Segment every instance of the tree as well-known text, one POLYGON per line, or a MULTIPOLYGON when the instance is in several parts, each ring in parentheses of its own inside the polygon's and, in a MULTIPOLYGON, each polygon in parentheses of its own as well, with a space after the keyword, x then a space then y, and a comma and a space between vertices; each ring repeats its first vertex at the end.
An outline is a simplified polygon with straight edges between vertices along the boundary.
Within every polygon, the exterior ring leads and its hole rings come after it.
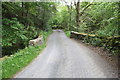
POLYGON ((52 29, 46 25, 49 25, 47 24, 52 15, 55 14, 56 10, 55 3, 49 2, 49 3, 29 2, 2 2, 2 13, 3 17, 2 22, 3 20, 2 30, 3 28, 2 32, 3 36, 2 34, 3 42, 2 40, 3 55, 9 55, 13 53, 19 49, 21 49, 25 47, 26 46, 28 46, 28 41, 31 39, 38 37, 40 29, 41 30, 47 30, 52 29))

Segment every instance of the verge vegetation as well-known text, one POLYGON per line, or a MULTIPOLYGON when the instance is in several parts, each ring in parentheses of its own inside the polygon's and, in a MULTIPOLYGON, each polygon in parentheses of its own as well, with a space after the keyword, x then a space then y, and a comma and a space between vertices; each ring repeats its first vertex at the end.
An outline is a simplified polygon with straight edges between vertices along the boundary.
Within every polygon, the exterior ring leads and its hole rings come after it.
POLYGON ((37 45, 39 46, 29 46, 25 48, 24 49, 19 51, 12 55, 11 54, 8 58, 7 56, 3 58, 5 59, 2 60, 2 75, 3 73, 2 78, 9 78, 15 74, 30 63, 36 56, 37 58, 37 55, 39 55, 41 51, 45 48, 46 44, 46 40, 48 36, 51 32, 52 31, 48 32, 42 32, 44 35, 44 40, 45 40, 43 44, 41 46, 37 45))

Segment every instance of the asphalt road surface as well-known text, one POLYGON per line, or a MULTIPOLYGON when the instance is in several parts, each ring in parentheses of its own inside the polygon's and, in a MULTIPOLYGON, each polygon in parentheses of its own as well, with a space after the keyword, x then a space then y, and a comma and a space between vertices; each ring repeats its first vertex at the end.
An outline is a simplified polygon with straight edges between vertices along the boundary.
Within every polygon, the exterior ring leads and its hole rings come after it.
POLYGON ((79 44, 73 40, 72 40, 67 37, 66 37, 64 32, 60 30, 54 30, 52 34, 50 35, 48 39, 47 46, 39 56, 29 65, 20 72, 13 77, 16 78, 115 78, 118 76, 113 73, 113 68, 100 56, 96 53, 85 46, 84 46, 81 44, 79 44))

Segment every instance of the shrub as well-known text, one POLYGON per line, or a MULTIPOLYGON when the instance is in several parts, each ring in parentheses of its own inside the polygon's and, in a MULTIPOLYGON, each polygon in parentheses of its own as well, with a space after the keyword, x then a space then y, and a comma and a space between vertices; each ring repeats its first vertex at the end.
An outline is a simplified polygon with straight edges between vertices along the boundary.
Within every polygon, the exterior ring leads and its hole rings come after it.
POLYGON ((33 38, 37 36, 38 32, 36 30, 35 32, 35 27, 30 26, 26 27, 18 22, 16 18, 14 18, 11 20, 10 20, 6 18, 3 19, 2 34, 2 51, 3 57, 5 55, 9 55, 15 52, 19 49, 21 49, 28 45, 28 41, 33 38))

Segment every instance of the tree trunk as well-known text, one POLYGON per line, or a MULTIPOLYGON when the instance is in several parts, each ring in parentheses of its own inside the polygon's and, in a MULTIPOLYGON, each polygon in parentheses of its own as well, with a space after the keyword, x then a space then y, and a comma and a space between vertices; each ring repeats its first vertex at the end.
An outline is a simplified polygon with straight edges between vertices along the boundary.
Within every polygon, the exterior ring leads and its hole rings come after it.
POLYGON ((26 15, 27 21, 27 29, 29 26, 29 22, 28 20, 29 16, 28 18, 29 12, 28 8, 27 11, 26 15))
POLYGON ((80 25, 80 4, 79 0, 78 1, 76 5, 76 14, 77 12, 76 17, 76 21, 77 31, 80 25))
POLYGON ((72 8, 72 3, 71 1, 71 5, 67 5, 67 2, 64 0, 64 1, 66 4, 68 11, 70 18, 69 16, 69 21, 67 29, 70 31, 71 25, 71 20, 72 8))
POLYGON ((43 12, 42 16, 43 14, 42 19, 42 30, 44 28, 44 24, 45 14, 45 10, 44 8, 43 12))
MULTIPOLYGON (((24 3, 22 1, 22 14, 21 12, 22 15, 22 19, 24 16, 24 3)), ((23 20, 21 21, 23 25, 25 25, 23 20)))
POLYGON ((22 18, 24 15, 24 5, 22 1, 22 18))
POLYGON ((70 18, 70 25, 68 30, 72 30, 70 28, 72 27, 71 22, 72 24, 71 20, 72 22, 72 3, 71 1, 70 12, 69 10, 70 18))

